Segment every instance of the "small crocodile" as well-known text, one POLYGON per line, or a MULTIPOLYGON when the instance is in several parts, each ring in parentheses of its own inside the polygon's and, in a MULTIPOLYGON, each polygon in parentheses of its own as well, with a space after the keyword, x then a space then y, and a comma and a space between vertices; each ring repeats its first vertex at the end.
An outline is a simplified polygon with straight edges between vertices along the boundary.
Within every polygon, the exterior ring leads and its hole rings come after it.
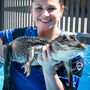
POLYGON ((10 79, 10 67, 11 61, 15 61, 21 63, 23 63, 24 64, 22 68, 24 68, 25 72, 23 73, 26 73, 26 77, 28 77, 30 73, 30 68, 32 64, 32 63, 34 60, 34 58, 37 58, 38 54, 42 54, 42 50, 43 46, 49 44, 52 57, 55 62, 55 64, 61 61, 63 61, 67 72, 69 83, 70 84, 69 87, 73 90, 72 77, 71 63, 69 59, 74 53, 82 51, 86 49, 86 45, 83 44, 78 41, 75 35, 62 35, 64 36, 59 36, 59 37, 53 40, 47 39, 49 38, 41 37, 33 37, 25 36, 19 37, 12 41, 12 42, 5 46, 4 51, 4 57, 5 61, 4 70, 4 85, 3 89, 6 90, 11 90, 11 88, 9 84, 11 84, 10 79), (23 60, 17 59, 20 55, 21 58, 22 56, 26 58, 26 59, 23 60))

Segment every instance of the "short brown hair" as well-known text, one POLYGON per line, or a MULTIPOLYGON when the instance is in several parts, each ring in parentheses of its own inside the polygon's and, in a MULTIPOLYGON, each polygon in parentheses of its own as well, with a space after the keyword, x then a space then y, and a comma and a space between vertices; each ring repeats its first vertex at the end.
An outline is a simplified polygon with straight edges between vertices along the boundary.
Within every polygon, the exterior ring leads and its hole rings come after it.
MULTIPOLYGON (((59 0, 59 2, 62 8, 63 4, 63 1, 65 0, 59 0)), ((34 0, 30 0, 33 2, 34 2, 34 0)))

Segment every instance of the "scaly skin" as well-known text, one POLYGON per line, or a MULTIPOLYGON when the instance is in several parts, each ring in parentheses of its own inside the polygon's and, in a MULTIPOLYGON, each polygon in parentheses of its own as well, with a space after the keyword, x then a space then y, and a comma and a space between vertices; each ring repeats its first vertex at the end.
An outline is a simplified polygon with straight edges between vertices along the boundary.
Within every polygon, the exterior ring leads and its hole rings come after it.
MULTIPOLYGON (((15 60, 20 63, 23 63, 24 64, 22 68, 24 68, 25 69, 26 77, 28 77, 30 73, 30 68, 32 63, 34 59, 34 57, 38 58, 37 57, 38 54, 42 54, 41 52, 44 45, 49 44, 50 46, 50 50, 52 54, 52 56, 55 60, 54 56, 56 56, 53 54, 56 54, 57 55, 56 57, 60 59, 56 59, 58 60, 56 61, 60 60, 59 61, 61 60, 65 62, 64 59, 65 58, 60 57, 60 53, 58 56, 57 54, 59 53, 57 52, 61 52, 64 51, 64 53, 69 51, 67 50, 72 50, 70 51, 76 50, 78 52, 79 50, 83 50, 87 47, 86 46, 78 41, 75 36, 66 35, 60 36, 59 37, 53 40, 50 40, 46 38, 42 37, 33 37, 23 36, 16 39, 10 43, 8 44, 10 45, 6 46, 4 52, 5 50, 4 55, 5 60, 4 73, 4 86, 3 90, 12 90, 10 80, 10 64, 13 59, 14 55, 18 55, 26 57, 26 60, 25 61, 21 61, 16 58, 15 60)), ((70 85, 69 85, 72 90, 73 90, 72 87, 73 89, 72 82, 72 78, 69 77, 72 76, 71 69, 71 68, 69 69, 70 73, 67 74, 69 79, 69 84, 72 84, 70 85)), ((71 56, 73 53, 74 52, 70 52, 71 56)), ((66 70, 68 70, 67 66, 65 66, 66 68, 66 70)), ((66 58, 68 58, 67 55, 66 58)), ((69 64, 68 67, 70 67, 69 64)))

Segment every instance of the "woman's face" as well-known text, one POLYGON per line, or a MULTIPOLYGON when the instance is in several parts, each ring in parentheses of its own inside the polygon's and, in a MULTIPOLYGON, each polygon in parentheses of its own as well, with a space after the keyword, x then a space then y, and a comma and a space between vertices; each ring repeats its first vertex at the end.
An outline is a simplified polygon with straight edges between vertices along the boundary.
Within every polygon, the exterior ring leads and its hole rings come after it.
POLYGON ((44 29, 42 30, 46 29, 44 30, 50 29, 56 27, 57 23, 57 22, 60 18, 61 17, 63 12, 62 13, 60 6, 61 8, 59 1, 60 0, 34 0, 33 4, 31 8, 31 12, 35 23, 36 25, 39 29, 44 29))

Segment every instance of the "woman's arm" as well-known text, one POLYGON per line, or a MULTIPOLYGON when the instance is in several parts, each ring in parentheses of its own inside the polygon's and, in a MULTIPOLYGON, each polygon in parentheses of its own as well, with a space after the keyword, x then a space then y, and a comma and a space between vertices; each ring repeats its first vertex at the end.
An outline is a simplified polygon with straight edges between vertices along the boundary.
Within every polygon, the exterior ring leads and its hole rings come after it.
POLYGON ((3 53, 4 55, 3 51, 4 53, 4 45, 2 45, 2 41, 0 37, 0 66, 1 68, 4 64, 5 62, 4 57, 3 53))
POLYGON ((51 90, 49 89, 54 90, 65 90, 65 88, 63 84, 60 80, 58 76, 54 71, 52 72, 53 71, 49 72, 51 71, 48 72, 44 69, 43 68, 44 77, 46 85, 47 90, 51 90))
POLYGON ((0 45, 0 56, 2 57, 3 56, 4 46, 5 45, 0 45))
POLYGON ((6 44, 12 41, 14 41, 12 40, 20 36, 22 36, 24 35, 25 28, 19 29, 21 28, 14 28, 16 29, 12 29, 4 30, 0 31, 0 62, 2 65, 5 61, 3 55, 4 57, 3 53, 4 55, 4 49, 5 45, 3 44, 6 44))
POLYGON ((46 85, 47 90, 51 90, 49 89, 54 90, 65 90, 65 88, 63 84, 60 80, 55 70, 54 65, 55 63, 51 56, 48 44, 47 47, 46 45, 43 49, 43 50, 42 54, 43 52, 42 56, 40 55, 39 54, 38 59, 40 64, 43 68, 44 77, 46 85))

